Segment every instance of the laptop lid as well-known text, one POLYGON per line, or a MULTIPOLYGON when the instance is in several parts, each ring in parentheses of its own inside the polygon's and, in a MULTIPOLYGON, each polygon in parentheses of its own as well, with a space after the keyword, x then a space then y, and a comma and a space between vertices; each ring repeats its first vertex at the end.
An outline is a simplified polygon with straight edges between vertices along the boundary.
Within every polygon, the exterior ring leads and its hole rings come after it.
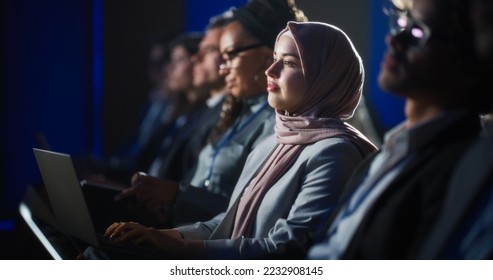
POLYGON ((23 201, 29 209, 33 216, 40 220, 44 223, 58 230, 61 230, 57 222, 50 205, 49 202, 42 198, 41 196, 32 185, 28 185, 24 194, 23 201))
POLYGON ((37 164, 39 169, 55 216, 61 229, 66 233, 82 240, 93 246, 98 246, 98 241, 91 217, 82 192, 80 183, 70 156, 71 155, 33 148, 37 164))
POLYGON ((35 156, 53 211, 55 217, 61 230, 66 234, 73 236, 95 247, 103 247, 108 250, 112 250, 116 252, 127 254, 126 256, 132 258, 156 259, 171 258, 167 254, 152 249, 131 244, 123 244, 115 243, 108 239, 99 239, 82 191, 81 184, 76 174, 72 160, 70 156, 71 155, 34 148, 33 149, 35 156))

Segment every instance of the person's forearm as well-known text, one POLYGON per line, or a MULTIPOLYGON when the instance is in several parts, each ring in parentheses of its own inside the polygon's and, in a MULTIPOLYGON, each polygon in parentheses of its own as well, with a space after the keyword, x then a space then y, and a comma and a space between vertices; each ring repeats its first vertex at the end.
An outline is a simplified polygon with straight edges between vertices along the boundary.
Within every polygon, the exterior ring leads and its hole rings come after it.
POLYGON ((188 240, 184 238, 183 234, 179 231, 175 229, 167 229, 165 230, 159 230, 165 234, 169 237, 179 240, 179 245, 175 253, 184 258, 189 259, 206 259, 204 240, 188 240))

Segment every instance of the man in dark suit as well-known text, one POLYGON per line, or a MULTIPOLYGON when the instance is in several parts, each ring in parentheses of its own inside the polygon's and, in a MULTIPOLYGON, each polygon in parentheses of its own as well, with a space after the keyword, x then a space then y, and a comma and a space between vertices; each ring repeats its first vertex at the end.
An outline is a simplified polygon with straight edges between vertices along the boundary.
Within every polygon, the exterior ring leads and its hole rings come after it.
MULTIPOLYGON (((484 130, 479 138, 461 159, 450 181, 450 187, 444 202, 442 213, 436 222, 419 258, 426 259, 493 259, 493 157, 491 153, 493 149, 493 127, 491 123, 485 123, 484 130)), ((472 0, 470 15, 474 30, 476 49, 480 59, 484 64, 484 81, 488 83, 493 74, 493 2, 489 0, 472 0)), ((493 108, 493 92, 489 91, 484 98, 489 98, 490 112, 493 108)))
POLYGON ((460 6, 466 1, 456 0, 409 0, 396 2, 387 10, 390 20, 390 32, 386 39, 388 50, 383 60, 378 80, 379 86, 384 90, 405 98, 405 108, 406 120, 385 135, 385 142, 381 151, 363 163, 353 176, 347 187, 349 194, 329 224, 323 240, 310 250, 308 258, 355 259, 413 259, 438 216, 447 187, 447 182, 456 163, 480 132, 476 92, 471 90, 472 70, 467 66, 475 60, 469 58, 472 43, 467 23, 461 14, 465 10, 460 6))

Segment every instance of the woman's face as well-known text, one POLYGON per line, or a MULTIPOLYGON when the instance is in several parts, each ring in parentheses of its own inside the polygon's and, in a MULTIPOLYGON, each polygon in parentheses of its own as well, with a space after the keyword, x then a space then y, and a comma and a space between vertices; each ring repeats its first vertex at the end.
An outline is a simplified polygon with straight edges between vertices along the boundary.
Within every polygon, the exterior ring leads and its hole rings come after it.
POLYGON ((264 72, 271 62, 272 56, 272 50, 261 43, 244 29, 239 22, 233 22, 226 26, 221 36, 220 44, 220 48, 224 62, 221 67, 220 74, 224 76, 227 89, 236 97, 248 97, 257 95, 265 92, 266 86, 266 77, 264 72))
POLYGON ((171 58, 170 63, 168 67, 168 88, 172 91, 186 91, 193 87, 193 67, 191 59, 191 56, 183 46, 176 46, 171 53, 171 58))
POLYGON ((268 82, 267 87, 268 93, 269 91, 268 100, 270 106, 277 110, 281 110, 286 111, 292 114, 302 113, 297 111, 298 107, 300 104, 306 91, 304 77, 301 62, 294 40, 291 36, 284 34, 279 39, 276 45, 274 53, 274 63, 266 70, 267 80, 268 82))

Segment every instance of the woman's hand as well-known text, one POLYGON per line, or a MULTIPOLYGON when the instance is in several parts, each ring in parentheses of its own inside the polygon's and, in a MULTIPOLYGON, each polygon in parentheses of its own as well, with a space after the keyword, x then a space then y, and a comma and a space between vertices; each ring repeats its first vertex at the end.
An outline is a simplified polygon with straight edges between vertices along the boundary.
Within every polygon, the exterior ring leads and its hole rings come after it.
POLYGON ((192 257, 196 258, 203 257, 204 253, 203 241, 193 241, 185 240, 179 231, 172 229, 161 230, 151 227, 146 227, 140 224, 132 222, 121 222, 112 224, 106 231, 105 236, 110 238, 118 242, 131 242, 137 245, 156 249, 175 256, 183 257, 187 258, 192 257))
POLYGON ((142 232, 148 228, 138 223, 132 222, 117 222, 109 226, 104 235, 106 237, 116 241, 131 241, 131 237, 138 233, 138 232, 142 232), (134 234, 125 237, 126 233, 127 234, 131 232, 134 232, 134 234))

